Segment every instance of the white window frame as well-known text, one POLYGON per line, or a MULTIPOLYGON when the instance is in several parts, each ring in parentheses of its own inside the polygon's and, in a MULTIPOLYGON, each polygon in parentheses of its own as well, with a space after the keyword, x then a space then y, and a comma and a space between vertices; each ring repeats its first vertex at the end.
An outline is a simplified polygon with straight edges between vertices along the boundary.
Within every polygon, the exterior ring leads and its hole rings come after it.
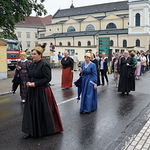
POLYGON ((18 38, 21 38, 21 32, 17 32, 18 36, 18 38))
POLYGON ((30 38, 30 32, 26 32, 26 38, 30 38))

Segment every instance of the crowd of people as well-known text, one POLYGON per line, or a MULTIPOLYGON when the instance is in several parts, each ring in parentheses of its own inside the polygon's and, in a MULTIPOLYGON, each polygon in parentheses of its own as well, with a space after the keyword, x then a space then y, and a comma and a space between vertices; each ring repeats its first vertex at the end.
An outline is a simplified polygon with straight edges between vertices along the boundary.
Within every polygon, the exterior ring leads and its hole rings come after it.
MULTIPOLYGON (((150 70, 150 51, 142 52, 144 51, 138 52, 140 51, 132 51, 130 54, 128 51, 124 51, 126 52, 118 54, 120 53, 113 54, 112 63, 112 70, 114 74, 114 78, 116 82, 116 86, 118 87, 121 82, 122 74, 127 73, 128 73, 128 77, 129 75, 133 77, 132 81, 133 85, 133 91, 135 88, 135 79, 138 79, 149 70, 150 70), (122 59, 126 58, 125 59, 125 60, 122 59)), ((129 86, 131 83, 130 81, 130 83, 129 86)), ((119 88, 120 90, 120 87, 119 88)))
MULTIPOLYGON (((128 95, 131 91, 135 91, 135 79, 137 79, 149 70, 150 62, 150 53, 149 51, 145 52, 137 52, 133 51, 129 53, 129 51, 124 51, 124 53, 119 53, 113 54, 112 61, 111 60, 108 65, 108 57, 107 54, 103 53, 100 55, 95 54, 88 52, 86 53, 84 57, 85 61, 82 65, 80 69, 80 84, 75 84, 80 90, 79 89, 80 92, 77 99, 80 99, 80 93, 81 95, 81 102, 80 113, 89 113, 97 109, 97 96, 94 94, 97 93, 97 87, 100 85, 105 85, 105 79, 108 86, 109 82, 108 75, 108 69, 111 65, 113 76, 114 74, 114 79, 116 83, 116 87, 118 88, 118 92, 121 92, 122 95, 128 95), (81 83, 81 79, 82 77, 82 81, 81 83)), ((70 82, 72 85, 72 80, 70 82)), ((70 76, 72 75, 70 72, 70 76)), ((72 64, 73 66, 73 61, 72 64)))
MULTIPOLYGON (((62 67, 62 72, 61 89, 68 89, 72 87, 73 81, 73 72, 79 70, 80 78, 74 83, 78 88, 79 95, 78 96, 79 100, 81 94, 80 114, 87 113, 91 113, 97 109, 97 89, 100 85, 104 86, 106 82, 109 85, 108 72, 108 66, 112 67, 112 70, 118 91, 122 93, 122 95, 128 94, 132 91, 135 91, 135 79, 138 79, 150 69, 150 51, 144 52, 138 52, 132 51, 130 54, 127 50, 123 53, 119 53, 113 54, 112 61, 110 61, 108 65, 108 59, 107 54, 103 53, 100 55, 96 53, 86 52, 84 56, 84 61, 80 67, 78 67, 79 61, 77 56, 78 54, 77 52, 73 58, 69 57, 68 51, 64 51, 63 56, 58 52, 59 67, 62 67)), ((45 44, 41 45, 37 45, 32 51, 32 58, 33 62, 26 59, 26 53, 22 51, 21 54, 21 61, 17 65, 14 78, 16 77, 20 77, 20 95, 23 103, 25 103, 22 126, 22 130, 25 134, 24 138, 33 137, 40 137, 46 135, 50 135, 58 132, 62 132, 63 128, 58 108, 52 91, 50 87, 51 75, 51 70, 50 66, 42 60, 42 55, 45 49, 45 44)))

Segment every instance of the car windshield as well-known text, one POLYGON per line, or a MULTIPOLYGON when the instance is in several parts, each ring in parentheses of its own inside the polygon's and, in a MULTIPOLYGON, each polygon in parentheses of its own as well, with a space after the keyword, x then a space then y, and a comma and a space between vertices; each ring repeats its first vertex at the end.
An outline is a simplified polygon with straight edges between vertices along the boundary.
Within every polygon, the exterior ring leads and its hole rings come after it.
POLYGON ((19 51, 20 50, 19 45, 18 43, 7 43, 7 50, 10 51, 19 51))

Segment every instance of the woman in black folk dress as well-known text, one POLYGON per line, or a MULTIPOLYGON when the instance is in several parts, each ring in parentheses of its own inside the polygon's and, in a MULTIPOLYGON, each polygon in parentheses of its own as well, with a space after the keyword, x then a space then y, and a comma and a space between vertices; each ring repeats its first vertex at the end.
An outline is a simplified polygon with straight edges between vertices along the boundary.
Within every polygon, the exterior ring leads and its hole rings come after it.
POLYGON ((27 96, 25 104, 23 118, 22 127, 22 131, 25 133, 24 138, 33 137, 39 137, 52 134, 63 131, 62 123, 61 120, 59 112, 55 99, 51 90, 49 82, 51 81, 51 69, 49 65, 43 61, 41 59, 43 51, 44 52, 46 44, 43 45, 39 45, 35 47, 32 51, 32 56, 34 63, 31 64, 29 70, 29 80, 27 83, 28 89, 27 96))
POLYGON ((121 58, 119 66, 120 79, 119 81, 118 92, 122 92, 122 96, 123 95, 126 93, 128 95, 130 91, 134 91, 136 90, 132 88, 136 86, 132 84, 135 84, 132 72, 132 67, 134 63, 132 58, 131 60, 131 57, 129 57, 129 52, 127 51, 124 52, 124 57, 121 58))

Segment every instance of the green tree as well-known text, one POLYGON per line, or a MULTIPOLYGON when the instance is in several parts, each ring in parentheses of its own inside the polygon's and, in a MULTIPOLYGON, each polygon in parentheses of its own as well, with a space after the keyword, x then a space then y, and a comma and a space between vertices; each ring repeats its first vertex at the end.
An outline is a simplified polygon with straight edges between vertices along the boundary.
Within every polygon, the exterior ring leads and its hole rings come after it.
POLYGON ((35 11, 37 16, 42 16, 44 13, 44 15, 48 12, 45 9, 43 4, 42 3, 46 0, 0 0, 0 37, 5 38, 17 38, 15 34, 14 35, 15 24, 19 22, 20 21, 24 20, 26 16, 28 16, 33 12, 31 11, 35 11))

